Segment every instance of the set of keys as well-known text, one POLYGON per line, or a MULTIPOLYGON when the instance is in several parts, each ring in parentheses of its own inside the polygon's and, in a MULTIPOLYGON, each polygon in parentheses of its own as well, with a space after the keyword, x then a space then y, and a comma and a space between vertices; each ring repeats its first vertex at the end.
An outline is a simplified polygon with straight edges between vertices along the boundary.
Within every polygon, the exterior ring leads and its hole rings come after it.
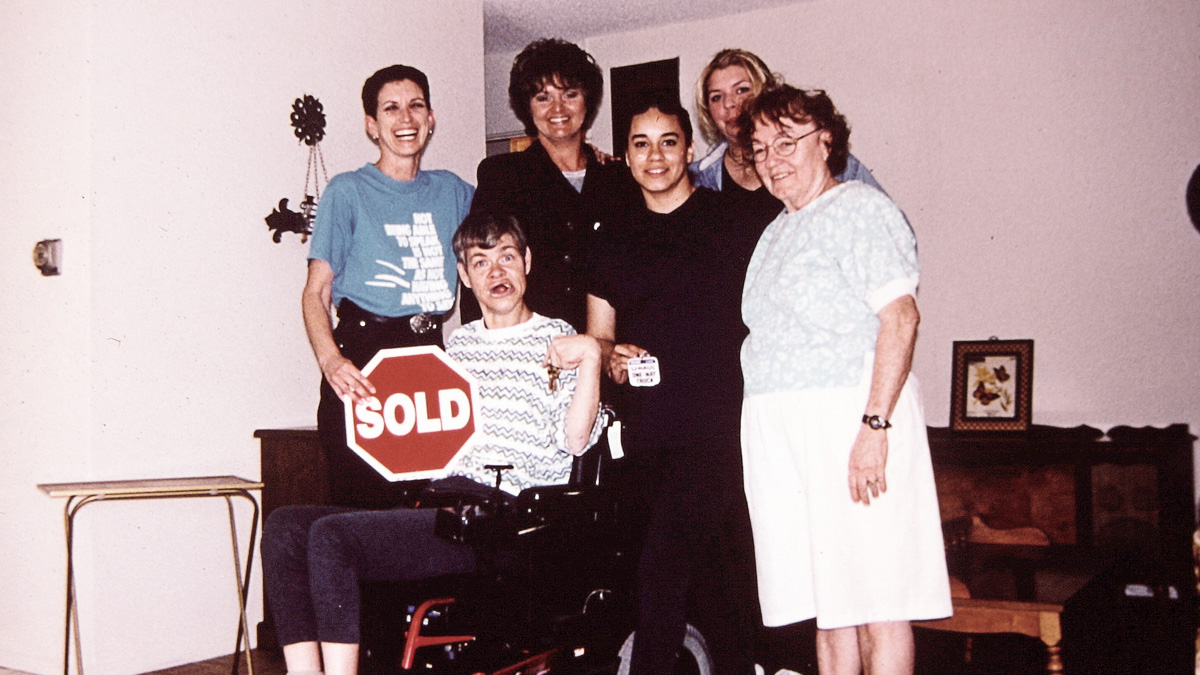
POLYGON ((559 375, 559 368, 551 364, 546 365, 549 381, 549 390, 553 392, 557 391, 559 375))

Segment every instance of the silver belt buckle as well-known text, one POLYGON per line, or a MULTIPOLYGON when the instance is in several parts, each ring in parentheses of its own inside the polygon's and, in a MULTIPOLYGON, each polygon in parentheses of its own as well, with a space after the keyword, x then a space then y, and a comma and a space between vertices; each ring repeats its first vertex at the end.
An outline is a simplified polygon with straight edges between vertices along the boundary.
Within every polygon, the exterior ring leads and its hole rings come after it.
POLYGON ((423 334, 432 331, 437 326, 433 315, 428 313, 420 313, 411 316, 409 321, 412 331, 416 334, 423 334))

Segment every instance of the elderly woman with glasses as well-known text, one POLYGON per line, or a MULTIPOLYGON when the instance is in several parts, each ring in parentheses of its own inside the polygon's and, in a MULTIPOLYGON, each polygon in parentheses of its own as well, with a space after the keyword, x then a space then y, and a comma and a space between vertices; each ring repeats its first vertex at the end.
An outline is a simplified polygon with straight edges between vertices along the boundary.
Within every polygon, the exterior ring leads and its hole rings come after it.
POLYGON ((786 209, 766 228, 751 259, 743 291, 742 316, 750 331, 740 354, 746 389, 741 422, 746 494, 753 524, 760 600, 765 625, 778 626, 817 617, 817 660, 822 675, 912 673, 914 652, 910 621, 949 616, 951 607, 936 492, 917 383, 910 370, 919 319, 915 296, 919 274, 915 236, 898 208, 884 193, 859 181, 839 181, 848 159, 849 126, 825 93, 782 86, 764 91, 750 103, 738 123, 742 148, 765 187, 786 209))

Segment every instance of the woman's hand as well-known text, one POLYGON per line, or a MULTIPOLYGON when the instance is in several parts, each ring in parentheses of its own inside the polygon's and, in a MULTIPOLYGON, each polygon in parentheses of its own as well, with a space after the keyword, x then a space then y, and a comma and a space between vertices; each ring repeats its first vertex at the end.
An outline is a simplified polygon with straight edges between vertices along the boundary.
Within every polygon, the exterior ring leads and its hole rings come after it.
POLYGON ((648 355, 647 351, 631 344, 615 344, 616 312, 606 299, 589 294, 587 299, 588 317, 588 334, 598 340, 602 351, 604 369, 612 380, 618 384, 624 384, 628 378, 628 359, 648 355))
POLYGON ((614 163, 622 163, 621 159, 604 152, 590 142, 585 142, 585 145, 590 149, 600 165, 605 165, 611 162, 614 163))
MULTIPOLYGON (((891 416, 911 367, 913 349, 920 317, 913 296, 905 295, 885 305, 879 312, 880 327, 876 343, 871 385, 864 413, 877 415, 885 419, 891 416)), ((871 497, 878 498, 887 489, 885 472, 888 450, 887 430, 873 429, 863 424, 853 445, 849 463, 849 484, 852 500, 869 505, 871 497)))
POLYGON ((353 363, 338 353, 327 358, 320 364, 324 377, 336 394, 342 398, 349 396, 353 404, 357 404, 374 395, 376 391, 374 387, 369 381, 353 363))
POLYGON ((628 378, 628 361, 633 358, 638 358, 650 355, 646 350, 631 344, 615 344, 605 366, 607 372, 611 379, 618 384, 624 384, 628 378))
POLYGON ((302 294, 302 311, 307 335, 324 378, 339 397, 349 396, 355 404, 375 394, 375 389, 354 364, 342 355, 334 339, 330 314, 332 285, 334 277, 333 270, 327 262, 319 259, 309 259, 307 281, 302 294))
POLYGON ((887 490, 886 477, 886 468, 888 449, 887 430, 874 430, 864 424, 859 431, 851 451, 849 463, 849 481, 850 494, 853 501, 869 505, 872 497, 877 498, 887 490))

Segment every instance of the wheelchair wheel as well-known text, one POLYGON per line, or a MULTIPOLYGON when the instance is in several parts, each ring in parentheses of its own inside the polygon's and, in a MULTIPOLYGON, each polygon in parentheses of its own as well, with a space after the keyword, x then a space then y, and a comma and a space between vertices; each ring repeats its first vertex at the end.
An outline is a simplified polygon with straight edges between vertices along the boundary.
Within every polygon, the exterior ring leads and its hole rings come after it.
MULTIPOLYGON (((675 666, 671 675, 712 675, 713 669, 711 657, 706 642, 699 630, 688 623, 686 630, 684 641, 675 666)), ((620 649, 619 653, 620 663, 617 675, 629 675, 635 632, 631 632, 620 649)))

